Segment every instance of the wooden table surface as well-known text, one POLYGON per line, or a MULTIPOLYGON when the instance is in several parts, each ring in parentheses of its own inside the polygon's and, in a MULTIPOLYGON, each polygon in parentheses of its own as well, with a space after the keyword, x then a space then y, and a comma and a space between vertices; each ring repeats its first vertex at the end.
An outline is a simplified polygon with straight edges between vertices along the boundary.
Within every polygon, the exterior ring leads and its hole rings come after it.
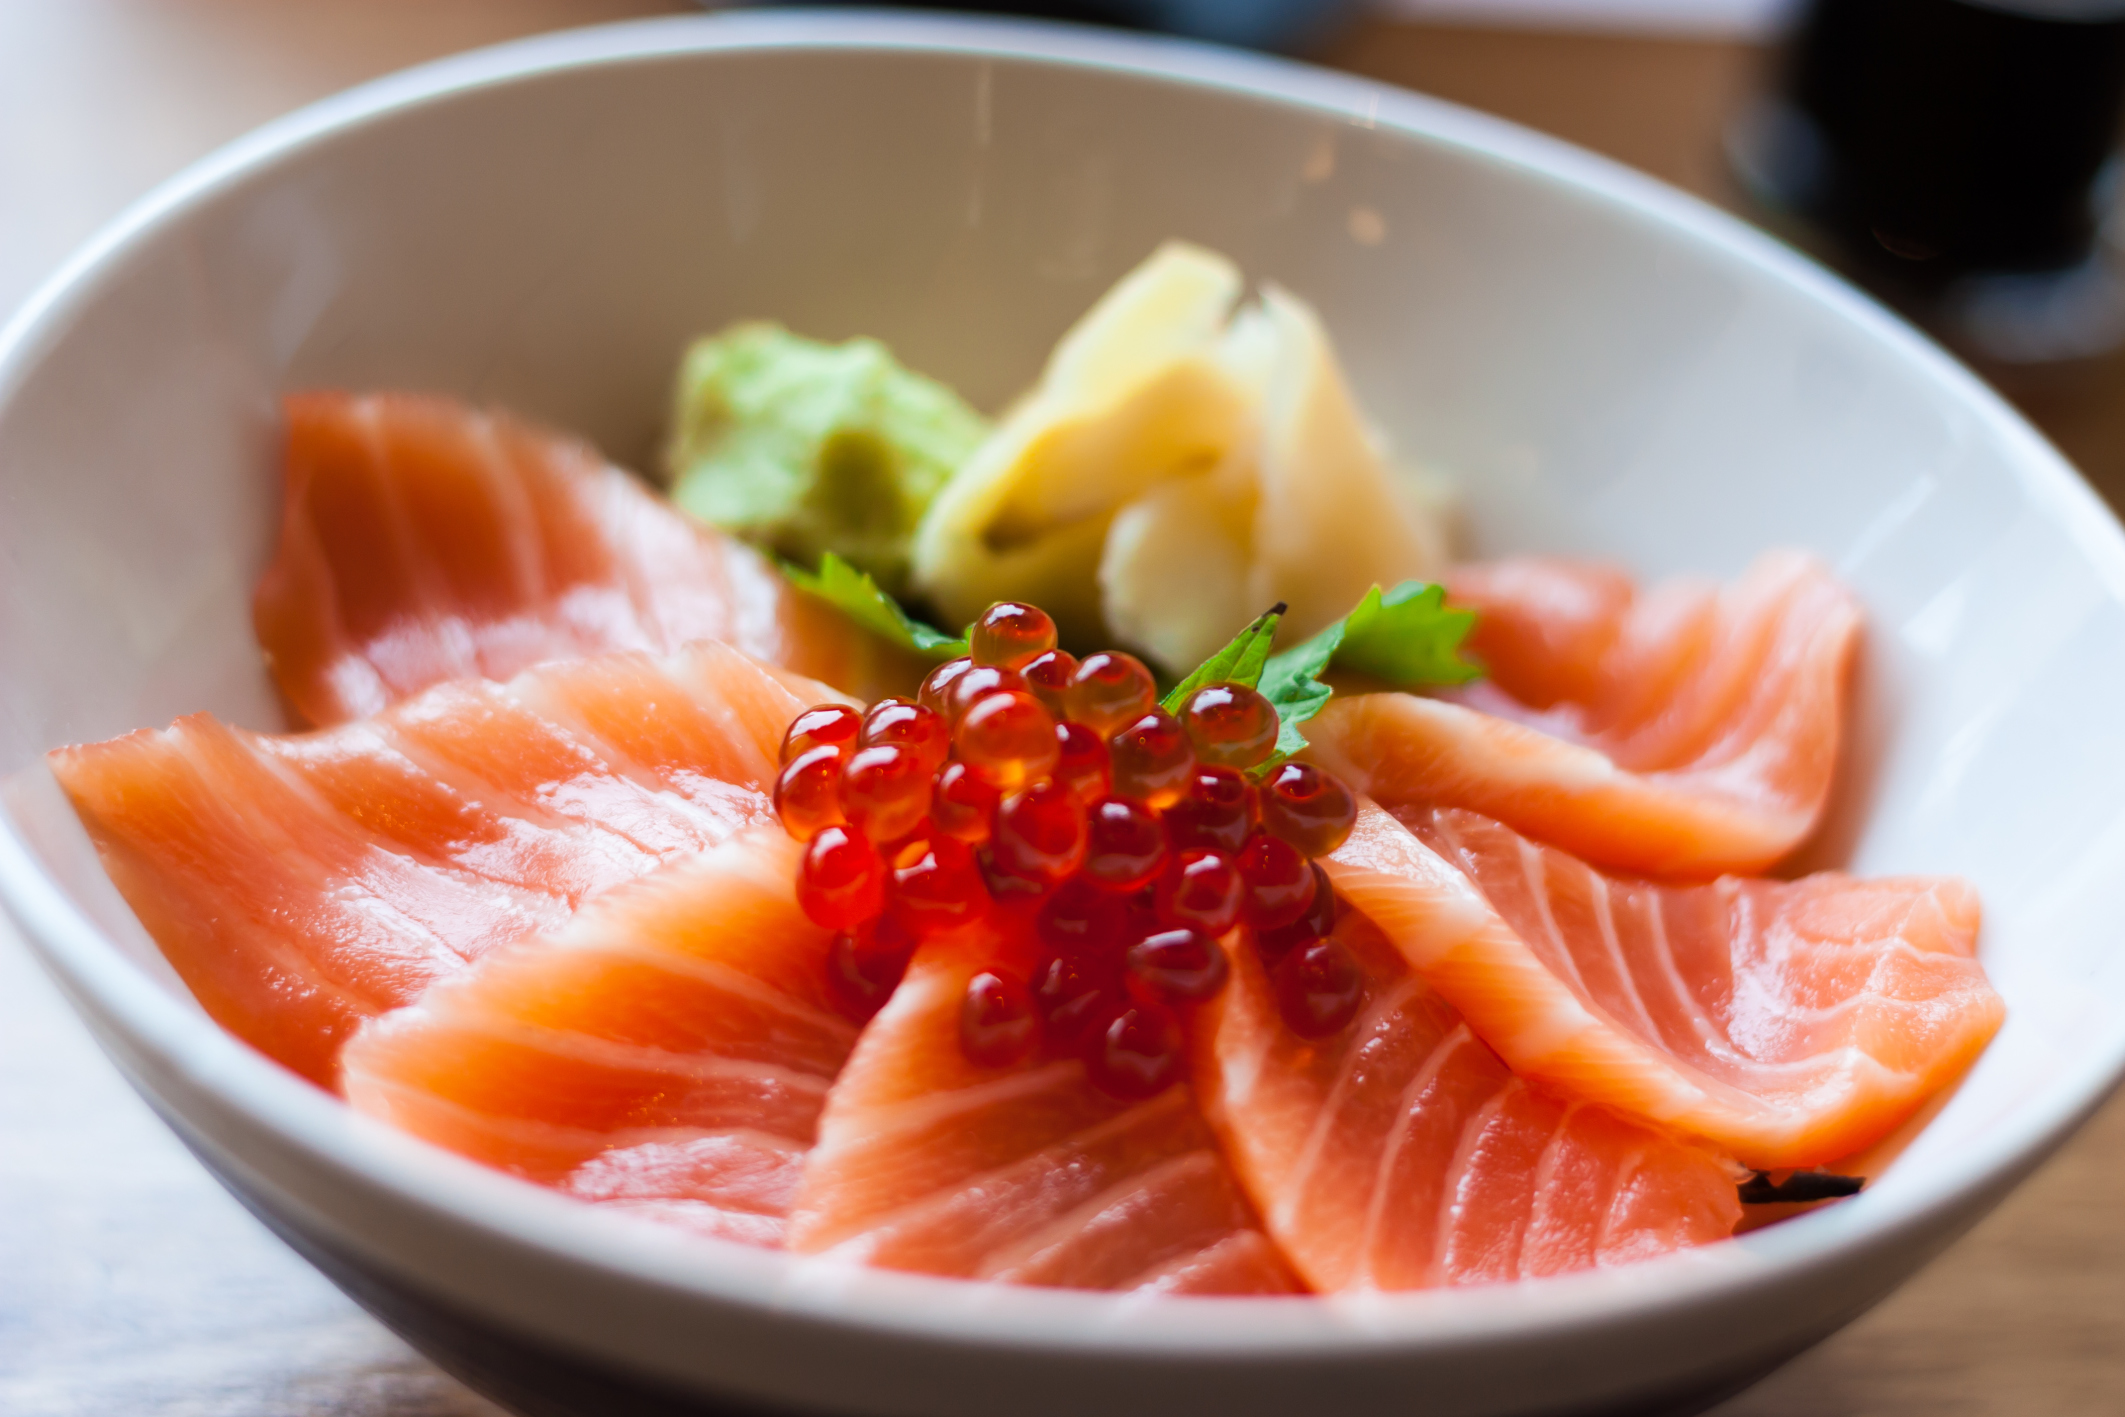
MULTIPOLYGON (((12 1417, 464 1417, 495 1412, 382 1331, 256 1225, 208 1179, 120 1081, 13 937, 0 932, 0 1413, 12 1417)), ((0 0, 0 313, 10 309, 76 244, 127 201, 193 157, 284 109, 401 65, 528 32, 675 8, 611 0, 0 0)), ((2121 1098, 1991 1218, 1878 1310, 1719 1411, 1722 1417, 2064 1417, 2125 1412, 2125 1099, 2121 1098)), ((1327 61, 1498 112, 1589 145, 1720 201, 1735 203, 1716 151, 1719 127, 1757 81, 1765 55, 1748 44, 1463 29, 1369 21, 1330 47, 1327 61)), ((2125 367, 2115 360, 2015 391, 2023 404, 2115 502, 2125 491, 2125 367)))

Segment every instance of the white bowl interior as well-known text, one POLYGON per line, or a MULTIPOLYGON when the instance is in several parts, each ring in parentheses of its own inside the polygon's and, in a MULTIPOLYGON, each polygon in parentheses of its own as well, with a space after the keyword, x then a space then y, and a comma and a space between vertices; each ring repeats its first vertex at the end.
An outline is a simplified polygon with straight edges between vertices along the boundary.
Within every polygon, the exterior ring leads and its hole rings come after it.
MULTIPOLYGON (((1805 1262, 2024 1166, 2107 1088, 2121 1056, 2125 835, 2125 543, 2107 512, 2036 436, 1958 369, 1868 304, 1738 224, 1592 158, 1439 104, 1293 68, 1180 47, 945 22, 755 18, 631 27, 528 43, 377 85, 267 131, 154 199, 11 327, 0 361, 0 773, 50 749, 209 709, 253 727, 281 722, 249 630, 248 596, 275 527, 275 394, 314 385, 438 388, 580 430, 638 466, 655 446, 676 355, 690 336, 743 316, 771 316, 814 336, 873 335, 993 409, 1031 376, 1052 339, 1110 281, 1169 235, 1201 240, 1319 304, 1367 408, 1404 453, 1454 476, 1466 494, 1476 551, 1554 550, 1614 557, 1643 573, 1736 573, 1757 550, 1784 543, 1817 550, 1857 587, 1871 618, 1850 772, 1819 858, 1866 872, 1962 872, 1983 891, 1983 959, 2011 1007, 2006 1030, 1880 1185, 1850 1204, 1744 1241, 1755 1265, 1805 1262)), ((125 930, 61 827, 32 841, 88 918, 125 930)))

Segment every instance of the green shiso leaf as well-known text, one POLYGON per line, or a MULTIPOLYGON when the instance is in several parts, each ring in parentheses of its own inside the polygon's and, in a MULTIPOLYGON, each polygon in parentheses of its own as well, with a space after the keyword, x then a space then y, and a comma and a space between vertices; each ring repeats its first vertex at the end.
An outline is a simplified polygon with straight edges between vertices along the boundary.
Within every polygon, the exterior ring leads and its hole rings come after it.
POLYGON ((1170 713, 1176 713, 1196 689, 1207 683, 1237 683, 1257 687, 1270 660, 1275 631, 1287 607, 1281 602, 1252 622, 1231 641, 1199 666, 1164 696, 1160 704, 1170 713))
POLYGON ((794 585, 835 605, 862 626, 893 643, 940 661, 966 655, 969 645, 964 637, 951 636, 909 616, 897 601, 878 586, 869 574, 861 572, 830 550, 824 554, 816 574, 790 562, 783 562, 783 570, 794 585))
MULTIPOLYGON (((1384 594, 1376 585, 1341 623, 1342 633, 1329 661, 1333 667, 1367 674, 1397 686, 1461 684, 1482 676, 1482 666, 1463 656, 1462 647, 1477 618, 1474 610, 1447 606, 1444 586, 1406 580, 1384 594)), ((1337 627, 1330 627, 1316 640, 1333 633, 1337 627)))
POLYGON ((1319 714, 1335 692, 1318 677, 1332 668, 1364 673, 1399 688, 1465 683, 1482 675, 1481 666, 1463 657, 1461 647, 1476 620, 1475 611, 1446 606, 1443 586, 1410 580, 1384 593, 1376 584, 1347 615, 1303 643, 1270 657, 1256 686, 1278 712, 1281 730, 1274 754, 1258 771, 1272 767, 1308 745, 1299 725, 1319 714))

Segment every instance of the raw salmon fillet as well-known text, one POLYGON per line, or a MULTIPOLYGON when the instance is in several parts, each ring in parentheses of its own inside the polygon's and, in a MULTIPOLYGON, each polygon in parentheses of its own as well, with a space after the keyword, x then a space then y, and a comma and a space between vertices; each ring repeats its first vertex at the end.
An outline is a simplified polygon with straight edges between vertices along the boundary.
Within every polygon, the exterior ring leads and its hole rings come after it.
POLYGON ((282 528, 276 554, 254 593, 254 624, 284 698, 306 722, 322 727, 367 716, 439 682, 476 677, 501 681, 538 662, 630 648, 667 653, 696 638, 720 639, 761 660, 872 697, 917 683, 924 668, 816 598, 798 591, 755 549, 689 519, 582 442, 434 395, 313 392, 287 397, 282 528))
POLYGON ((1736 1168, 1702 1148, 1637 1124, 1608 1109, 1531 1087, 1519 1079, 1448 1004, 1411 971, 1375 925, 1346 908, 1335 931, 1366 973, 1367 997, 1354 1023, 1330 1041, 1309 1043, 1282 1025, 1273 991, 1253 948, 1234 949, 1231 984, 1195 1021, 1194 1074, 1205 1110, 1271 1235, 1316 1291, 1391 1290, 1504 1281, 1632 1262, 1730 1236, 1741 1216, 1736 1168))
POLYGON ((317 1083, 332 1086, 338 1047, 363 1019, 410 1002, 429 984, 511 939, 560 925, 590 895, 772 817, 768 796, 786 723, 806 705, 835 695, 822 685, 797 683, 716 642, 702 642, 665 659, 630 652, 539 667, 503 685, 479 680, 439 684, 377 717, 307 735, 275 737, 232 728, 202 713, 103 743, 57 750, 49 759, 119 889, 208 1013, 244 1040, 317 1083))
POLYGON ((1476 810, 1597 864, 1643 874, 1696 878, 1762 871, 1792 851, 1814 830, 1828 797, 1838 753, 1846 684, 1861 624, 1852 595, 1813 557, 1772 551, 1729 587, 1678 579, 1640 594, 1620 571, 1535 558, 1464 567, 1448 579, 1453 598, 1482 612, 1469 645, 1488 668, 1487 680, 1441 698, 1399 693, 1338 695, 1306 729, 1319 759, 1389 806, 1436 804, 1476 810))
POLYGON ((1045 1286, 1199 1294, 1275 1294, 1301 1287, 1264 1233, 1185 1084, 1138 1103, 1116 1101, 1093 1088, 1079 1062, 1034 1060, 1010 1069, 987 1069, 965 1059, 957 1022, 967 981, 984 965, 980 953, 966 945, 931 942, 918 951, 902 984, 864 1033, 831 1092, 790 1222, 790 1248, 888 1268, 1045 1286))
POLYGON ((1753 1168, 1808 1167, 1849 1155, 1881 1138, 1966 1068, 1998 1029, 2004 1009, 1974 955, 1980 908, 1974 890, 1956 877, 1861 879, 1825 872, 1796 881, 1726 878, 1691 887, 1612 878, 1482 816, 1453 808, 1409 812, 1406 825, 1368 803, 1347 843, 1323 862, 1341 897, 1373 920, 1414 968, 1520 1076, 1709 1142, 1753 1168))
POLYGON ((601 895, 558 929, 506 948, 426 990, 414 1004, 364 1023, 342 1054, 344 1093, 355 1108, 466 1156, 594 1202, 711 1235, 777 1247, 827 1089, 854 1043, 858 1030, 835 1011, 823 988, 829 937, 798 911, 793 888, 801 847, 770 821, 601 895))

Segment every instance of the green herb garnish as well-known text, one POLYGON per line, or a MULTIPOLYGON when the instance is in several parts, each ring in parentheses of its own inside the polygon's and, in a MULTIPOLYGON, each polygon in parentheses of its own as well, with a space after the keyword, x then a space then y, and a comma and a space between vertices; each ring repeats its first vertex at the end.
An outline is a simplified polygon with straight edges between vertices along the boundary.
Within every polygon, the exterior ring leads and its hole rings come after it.
POLYGON ((968 654, 968 643, 964 636, 951 636, 909 616, 896 599, 880 588, 870 575, 858 570, 831 551, 824 553, 817 573, 784 561, 783 570, 793 584, 839 608, 859 624, 892 643, 941 662, 968 654))
POLYGON ((1207 683, 1236 683, 1254 687, 1258 685, 1270 660, 1275 631, 1288 606, 1280 602, 1254 620, 1230 642, 1195 669, 1164 696, 1160 704, 1168 713, 1176 713, 1196 689, 1207 683))
POLYGON ((1297 726, 1317 715, 1333 696, 1333 689, 1318 677, 1332 668, 1364 673, 1397 688, 1464 683, 1481 676, 1482 667, 1462 657, 1461 646, 1476 621, 1475 611, 1446 606, 1444 587, 1411 579, 1384 593, 1376 584, 1347 615, 1298 646, 1272 656, 1258 687, 1279 713, 1280 731, 1276 751, 1265 767, 1274 765, 1305 747, 1308 742, 1297 726))
POLYGON ((1384 593, 1376 584, 1348 615, 1301 645, 1274 657, 1268 677, 1277 677, 1285 664, 1317 674, 1321 665, 1362 673, 1399 687, 1424 684, 1447 685, 1469 682, 1483 675, 1482 666, 1464 657, 1460 649, 1477 620, 1474 610, 1446 606, 1444 587, 1410 579, 1384 593))
POLYGON ((1257 688, 1278 712, 1280 727, 1275 753, 1255 771, 1267 771, 1308 745, 1298 725, 1319 714, 1334 693, 1319 677, 1332 668, 1366 674, 1397 688, 1464 683, 1482 675, 1481 666, 1463 657, 1461 646, 1476 621, 1475 611, 1446 606, 1443 587, 1411 579, 1384 593, 1376 584, 1347 615, 1296 647, 1271 655, 1268 651, 1285 605, 1268 611, 1172 690, 1162 702, 1167 711, 1176 713, 1192 691, 1208 682, 1235 682, 1257 688))

